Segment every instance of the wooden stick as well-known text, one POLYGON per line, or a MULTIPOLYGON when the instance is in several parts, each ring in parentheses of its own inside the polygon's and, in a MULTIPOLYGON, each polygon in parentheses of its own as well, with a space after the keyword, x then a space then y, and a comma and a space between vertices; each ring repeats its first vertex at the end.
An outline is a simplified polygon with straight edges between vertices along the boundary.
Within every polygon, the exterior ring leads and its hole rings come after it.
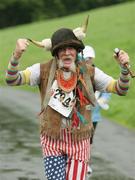
MULTIPOLYGON (((134 78, 135 77, 135 73, 130 69, 130 65, 127 63, 123 65, 128 69, 126 70, 128 70, 131 77, 134 78)), ((114 52, 118 57, 118 55, 120 51, 120 49, 119 48, 115 48, 114 51, 114 52)))

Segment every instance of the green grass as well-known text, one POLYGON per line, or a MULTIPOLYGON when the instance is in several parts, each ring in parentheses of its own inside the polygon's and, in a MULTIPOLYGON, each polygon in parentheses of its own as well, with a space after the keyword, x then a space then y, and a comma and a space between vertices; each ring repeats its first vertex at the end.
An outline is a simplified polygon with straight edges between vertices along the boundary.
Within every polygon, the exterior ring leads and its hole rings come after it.
MULTIPOLYGON (((135 6, 135 2, 131 2, 108 7, 104 8, 101 8, 70 16, 51 20, 43 21, 26 25, 16 26, 16 27, 0 30, 0 84, 5 86, 5 71, 7 67, 8 62, 13 51, 15 47, 16 40, 19 38, 24 38, 28 37, 37 40, 41 40, 45 38, 51 37, 51 34, 60 27, 64 27, 75 28, 81 25, 86 16, 89 14, 90 18, 87 36, 84 41, 85 44, 91 44, 96 50, 96 57, 95 64, 104 71, 115 78, 119 77, 119 67, 113 58, 113 49, 116 47, 126 50, 130 54, 132 68, 135 70, 135 32, 135 12, 134 14, 135 6)), ((132 79, 130 89, 128 95, 125 97, 118 97, 117 95, 113 95, 110 105, 111 109, 103 114, 113 120, 114 119, 118 122, 130 128, 135 128, 135 113, 134 109, 135 105, 134 97, 135 89, 134 83, 135 79, 132 79)), ((31 44, 22 58, 20 65, 20 69, 23 69, 37 62, 42 62, 51 58, 50 53, 36 47, 31 44)), ((27 90, 31 90, 36 91, 32 88, 25 87, 18 87, 23 88, 27 90)))

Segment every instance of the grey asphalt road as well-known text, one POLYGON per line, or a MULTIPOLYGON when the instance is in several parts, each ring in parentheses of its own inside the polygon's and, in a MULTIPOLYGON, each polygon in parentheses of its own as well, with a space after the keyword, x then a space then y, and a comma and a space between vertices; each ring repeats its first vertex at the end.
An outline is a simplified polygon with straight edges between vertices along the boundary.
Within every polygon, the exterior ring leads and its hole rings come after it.
MULTIPOLYGON (((38 93, 32 93, 16 89, 13 87, 0 87, 0 149, 0 180, 41 180, 45 179, 44 176, 43 171, 42 153, 40 149, 39 136, 38 126, 38 122, 35 115, 39 112, 40 102, 38 93), (27 125, 23 127, 22 120, 23 122, 27 121, 27 125), (34 132, 31 136, 31 131, 34 132), (36 149, 38 149, 36 153, 36 149)), ((94 139, 94 143, 92 149, 92 160, 93 176, 89 179, 98 180, 124 180, 135 179, 135 132, 121 126, 113 122, 104 119, 101 123, 98 124, 97 130, 94 139)))

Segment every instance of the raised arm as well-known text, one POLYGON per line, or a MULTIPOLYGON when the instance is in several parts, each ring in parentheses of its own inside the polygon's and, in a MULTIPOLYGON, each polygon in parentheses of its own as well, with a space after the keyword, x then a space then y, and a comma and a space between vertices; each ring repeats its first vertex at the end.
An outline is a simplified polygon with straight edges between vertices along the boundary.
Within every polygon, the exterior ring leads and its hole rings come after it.
POLYGON ((8 67, 6 74, 6 80, 7 84, 12 86, 25 84, 29 83, 29 79, 30 73, 28 70, 23 71, 19 71, 18 65, 19 67, 19 61, 21 57, 24 52, 25 50, 26 52, 27 47, 29 44, 27 40, 25 39, 18 39, 16 45, 14 52, 9 62, 8 67))
POLYGON ((125 96, 128 90, 129 86, 129 84, 130 76, 129 71, 126 67, 125 64, 129 64, 129 57, 127 53, 121 50, 118 55, 114 54, 114 56, 120 66, 120 75, 118 80, 112 80, 109 84, 107 88, 107 91, 109 92, 118 93, 116 94, 123 96, 124 94, 125 96))

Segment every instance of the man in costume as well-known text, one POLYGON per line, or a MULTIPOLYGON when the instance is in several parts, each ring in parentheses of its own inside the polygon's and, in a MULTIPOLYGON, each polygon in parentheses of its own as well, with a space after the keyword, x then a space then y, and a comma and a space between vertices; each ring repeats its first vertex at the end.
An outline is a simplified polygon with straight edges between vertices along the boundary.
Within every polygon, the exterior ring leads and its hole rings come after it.
POLYGON ((91 109, 96 105, 94 90, 97 90, 103 92, 111 92, 120 95, 125 95, 127 92, 129 84, 129 73, 124 64, 129 62, 128 54, 121 50, 116 58, 121 67, 119 80, 115 80, 110 76, 106 74, 102 71, 91 66, 83 62, 79 63, 76 55, 84 49, 84 45, 81 38, 85 36, 84 28, 78 28, 74 30, 66 28, 62 28, 55 31, 50 39, 46 39, 41 42, 31 41, 39 46, 50 50, 53 57, 53 59, 43 64, 38 63, 22 71, 17 70, 20 58, 27 48, 28 44, 29 44, 28 39, 17 39, 16 47, 9 63, 6 78, 8 85, 20 85, 27 84, 33 86, 38 84, 41 96, 41 113, 39 114, 41 131, 41 144, 43 152, 45 171, 47 179, 52 180, 84 180, 87 173, 88 162, 90 157, 90 138, 93 132, 93 127, 90 116, 91 109))

